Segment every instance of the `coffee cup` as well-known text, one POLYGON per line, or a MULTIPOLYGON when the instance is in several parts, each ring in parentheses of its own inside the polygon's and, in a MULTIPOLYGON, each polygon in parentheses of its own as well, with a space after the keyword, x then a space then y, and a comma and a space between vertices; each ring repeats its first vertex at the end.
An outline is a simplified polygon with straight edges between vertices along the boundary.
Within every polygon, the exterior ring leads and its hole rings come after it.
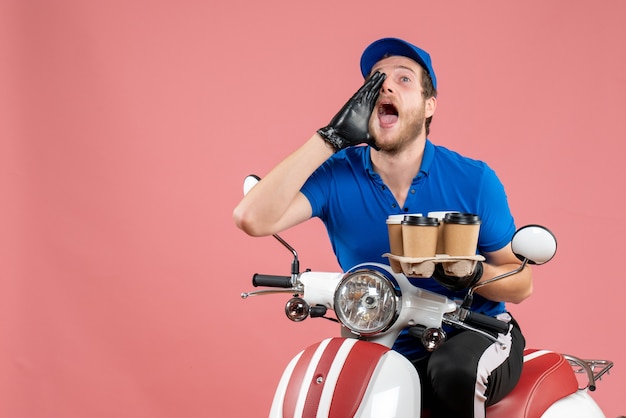
POLYGON ((450 256, 472 256, 476 255, 479 234, 481 221, 479 216, 471 213, 465 213, 453 212, 445 215, 443 219, 443 237, 444 245, 443 249, 444 253, 450 256))
POLYGON ((436 254, 445 254, 444 242, 444 238, 443 234, 444 224, 443 220, 445 216, 449 213, 457 213, 459 212, 445 211, 431 211, 433 212, 428 212, 427 216, 430 217, 437 218, 440 222, 438 229, 438 233, 437 244, 436 254))
POLYGON ((401 223, 402 227, 402 235, 404 256, 416 258, 429 257, 434 257, 436 254, 439 220, 435 218, 424 216, 405 215, 401 223))
MULTIPOLYGON (((397 256, 403 256, 403 247, 402 228, 401 223, 404 218, 404 215, 389 215, 386 221, 388 227, 388 231, 390 248, 390 253, 397 256)), ((394 259, 390 258, 389 261, 392 270, 397 273, 402 273, 401 263, 394 259)))

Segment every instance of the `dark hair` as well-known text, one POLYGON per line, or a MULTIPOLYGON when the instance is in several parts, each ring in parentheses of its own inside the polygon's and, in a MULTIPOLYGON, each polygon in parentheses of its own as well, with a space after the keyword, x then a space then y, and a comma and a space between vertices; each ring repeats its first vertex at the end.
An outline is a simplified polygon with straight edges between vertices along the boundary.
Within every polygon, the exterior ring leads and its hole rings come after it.
MULTIPOLYGON (((434 87, 430 75, 424 67, 420 67, 422 68, 422 77, 421 86, 423 91, 422 92, 424 99, 428 99, 432 97, 437 97, 437 91, 434 87)), ((432 116, 425 119, 425 128, 426 136, 428 137, 430 130, 430 125, 432 121, 432 116)))

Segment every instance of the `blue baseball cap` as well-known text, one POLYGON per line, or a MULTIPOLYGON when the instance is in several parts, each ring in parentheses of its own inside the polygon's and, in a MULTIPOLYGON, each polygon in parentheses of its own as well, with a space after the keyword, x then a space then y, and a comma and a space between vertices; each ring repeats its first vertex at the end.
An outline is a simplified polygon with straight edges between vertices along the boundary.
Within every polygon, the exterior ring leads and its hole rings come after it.
POLYGON ((395 38, 383 38, 372 43, 365 49, 361 57, 360 65, 362 74, 364 78, 368 77, 374 65, 383 58, 387 56, 403 56, 414 60, 424 68, 430 76, 432 81, 433 87, 437 89, 437 83, 430 56, 426 51, 401 39, 395 38))

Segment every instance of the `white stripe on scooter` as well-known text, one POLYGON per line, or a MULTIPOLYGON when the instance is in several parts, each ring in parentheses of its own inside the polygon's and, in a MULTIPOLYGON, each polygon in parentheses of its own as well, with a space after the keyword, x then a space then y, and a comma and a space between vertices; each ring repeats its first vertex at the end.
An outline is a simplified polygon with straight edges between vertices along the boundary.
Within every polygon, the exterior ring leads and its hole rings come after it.
POLYGON ((323 418, 328 417, 333 398, 335 391, 336 384, 340 375, 347 358, 350 352, 358 340, 349 338, 343 340, 343 342, 334 359, 327 376, 323 391, 321 396, 317 414, 317 418, 323 418))
MULTIPOLYGON (((317 413, 317 417, 328 417, 336 383, 347 358, 349 353, 358 340, 349 338, 344 340, 335 357, 324 382, 324 387, 318 407, 317 413)), ((311 384, 313 381, 315 370, 317 369, 319 362, 327 348, 331 339, 326 339, 320 343, 307 367, 299 393, 295 409, 295 416, 302 416, 304 411, 305 403, 311 384)))
POLYGON ((551 353, 551 351, 545 350, 538 350, 536 351, 531 353, 524 356, 524 360, 522 361, 526 362, 534 359, 543 355, 551 353))
POLYGON ((321 341, 319 345, 309 363, 301 385, 295 409, 295 416, 303 417, 304 408, 306 399, 313 377, 313 375, 321 358, 323 353, 330 342, 330 338, 325 340, 321 341))

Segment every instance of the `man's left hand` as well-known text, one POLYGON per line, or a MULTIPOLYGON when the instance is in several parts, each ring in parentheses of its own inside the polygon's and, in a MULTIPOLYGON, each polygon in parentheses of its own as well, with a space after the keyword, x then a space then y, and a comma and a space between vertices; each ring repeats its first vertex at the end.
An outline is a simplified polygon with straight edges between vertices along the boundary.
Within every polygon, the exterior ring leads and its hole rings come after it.
POLYGON ((480 279, 483 273, 483 267, 482 262, 478 261, 475 266, 473 273, 463 277, 457 277, 446 274, 442 263, 437 263, 432 278, 434 279, 443 286, 452 291, 461 291, 469 288, 475 285, 480 279))

